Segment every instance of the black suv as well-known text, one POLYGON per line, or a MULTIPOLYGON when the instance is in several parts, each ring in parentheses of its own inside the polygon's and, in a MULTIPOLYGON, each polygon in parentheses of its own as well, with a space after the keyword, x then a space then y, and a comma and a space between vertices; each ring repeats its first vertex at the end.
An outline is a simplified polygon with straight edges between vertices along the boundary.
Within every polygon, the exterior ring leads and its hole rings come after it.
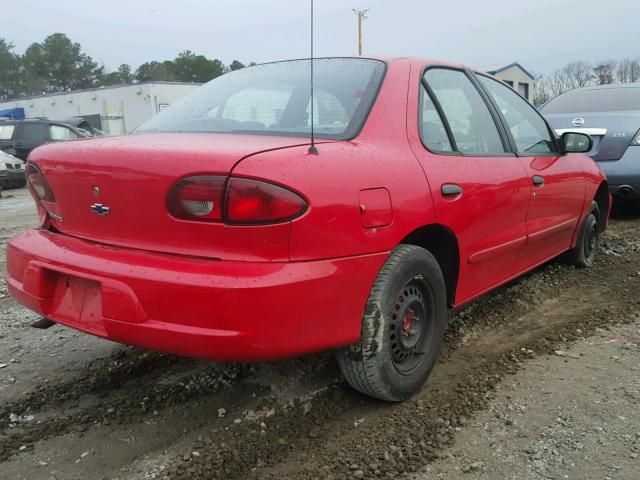
POLYGON ((37 147, 53 141, 63 141, 91 136, 88 132, 65 123, 46 119, 28 119, 24 120, 0 120, 0 149, 25 161, 30 152, 37 147))

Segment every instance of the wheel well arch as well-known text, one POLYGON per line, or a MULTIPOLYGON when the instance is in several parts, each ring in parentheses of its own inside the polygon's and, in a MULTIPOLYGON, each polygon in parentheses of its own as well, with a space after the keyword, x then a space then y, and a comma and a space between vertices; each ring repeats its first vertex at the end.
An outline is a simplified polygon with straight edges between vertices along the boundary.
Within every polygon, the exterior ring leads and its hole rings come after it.
POLYGON ((609 206, 610 199, 609 190, 607 181, 602 181, 599 186, 596 192, 593 200, 598 204, 600 214, 599 223, 602 232, 606 227, 606 220, 608 215, 610 204, 609 206))
POLYGON ((454 305, 455 303, 459 274, 460 264, 460 257, 458 241, 455 235, 450 229, 443 225, 439 224, 429 224, 416 229, 402 239, 401 244, 409 244, 421 247, 429 251, 436 259, 443 274, 444 279, 447 292, 447 300, 449 305, 454 305))

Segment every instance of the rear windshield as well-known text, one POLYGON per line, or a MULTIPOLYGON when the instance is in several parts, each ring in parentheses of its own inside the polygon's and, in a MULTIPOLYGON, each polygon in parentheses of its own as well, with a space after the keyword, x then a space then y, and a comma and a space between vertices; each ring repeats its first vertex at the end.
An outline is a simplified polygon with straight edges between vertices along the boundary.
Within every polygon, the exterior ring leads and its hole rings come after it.
MULTIPOLYGON (((214 79, 173 104, 138 128, 136 132, 201 132, 309 136, 311 127, 310 60, 296 60, 261 65, 240 69, 214 79)), ((349 139, 354 137, 362 126, 375 98, 385 70, 385 64, 377 60, 348 58, 314 59, 314 131, 317 137, 331 139, 349 139)))
POLYGON ((624 87, 622 88, 600 88, 584 90, 577 90, 565 93, 556 97, 543 106, 541 110, 544 114, 565 113, 598 112, 633 111, 640 110, 640 88, 634 88, 624 87))

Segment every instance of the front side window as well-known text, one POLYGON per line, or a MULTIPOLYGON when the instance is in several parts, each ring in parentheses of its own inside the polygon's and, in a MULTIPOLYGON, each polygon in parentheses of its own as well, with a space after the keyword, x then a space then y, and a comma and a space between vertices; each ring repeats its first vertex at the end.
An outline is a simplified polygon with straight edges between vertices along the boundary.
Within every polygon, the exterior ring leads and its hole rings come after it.
POLYGON ((0 140, 9 140, 12 138, 15 127, 15 125, 0 125, 0 140))
POLYGON ((51 140, 69 140, 78 138, 78 135, 70 129, 66 127, 58 125, 49 125, 49 132, 51 140))
MULTIPOLYGON (((174 103, 138 128, 136 132, 176 132, 249 133, 253 134, 309 136, 311 129, 310 63, 307 59, 254 66, 234 71, 215 79, 174 103)), ((319 138, 340 139, 352 138, 360 130, 374 101, 385 70, 384 63, 372 59, 333 58, 314 60, 314 72, 313 125, 315 133, 319 138)))
MULTIPOLYGON (((505 153, 505 149, 495 123, 486 104, 475 87, 463 71, 445 69, 431 69, 426 72, 424 77, 439 104, 448 123, 455 143, 455 149, 464 154, 496 154, 505 153)), ((426 140, 427 144, 432 140, 426 140)))
POLYGON ((547 154, 555 151, 554 143, 546 123, 533 107, 512 90, 492 79, 481 75, 476 75, 481 84, 486 88, 502 113, 516 145, 517 152, 521 154, 547 154))

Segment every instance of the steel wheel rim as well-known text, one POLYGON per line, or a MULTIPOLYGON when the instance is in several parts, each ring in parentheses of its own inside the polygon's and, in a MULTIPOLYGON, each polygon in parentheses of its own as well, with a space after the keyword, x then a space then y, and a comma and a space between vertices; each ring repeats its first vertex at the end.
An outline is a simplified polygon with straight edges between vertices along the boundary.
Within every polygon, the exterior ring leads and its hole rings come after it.
POLYGON ((585 240, 584 251, 585 249, 585 259, 590 260, 594 257, 595 251, 597 247, 598 231, 598 225, 594 218, 594 221, 590 223, 585 240))
POLYGON ((403 375, 409 375, 415 372, 419 367, 425 354, 429 349, 433 335, 435 324, 434 313, 432 307, 433 303, 433 293, 421 277, 414 277, 405 283, 396 296, 388 332, 389 347, 391 359, 396 370, 403 375))

